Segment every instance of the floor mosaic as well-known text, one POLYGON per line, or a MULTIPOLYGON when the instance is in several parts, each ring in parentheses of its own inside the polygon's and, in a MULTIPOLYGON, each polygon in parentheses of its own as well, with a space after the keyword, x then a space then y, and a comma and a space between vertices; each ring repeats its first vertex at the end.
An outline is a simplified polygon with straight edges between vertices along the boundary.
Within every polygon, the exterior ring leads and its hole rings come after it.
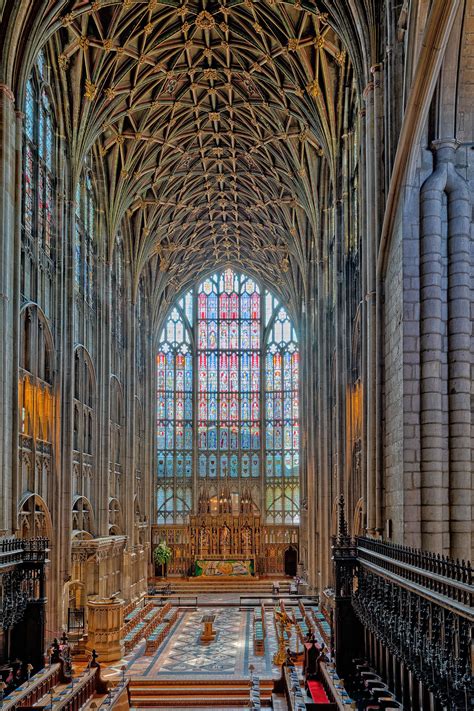
POLYGON ((152 657, 143 656, 144 647, 143 643, 127 657, 127 673, 134 677, 161 678, 217 678, 221 677, 242 679, 249 676, 249 665, 253 665, 255 674, 265 678, 271 678, 278 675, 278 670, 273 667, 272 658, 277 646, 272 612, 266 613, 266 625, 267 633, 264 656, 254 656, 253 649, 252 611, 235 608, 218 608, 214 607, 182 612, 170 634, 162 645, 152 657), (200 641, 202 626, 201 618, 206 614, 215 614, 214 628, 217 633, 214 641, 206 643, 200 641))

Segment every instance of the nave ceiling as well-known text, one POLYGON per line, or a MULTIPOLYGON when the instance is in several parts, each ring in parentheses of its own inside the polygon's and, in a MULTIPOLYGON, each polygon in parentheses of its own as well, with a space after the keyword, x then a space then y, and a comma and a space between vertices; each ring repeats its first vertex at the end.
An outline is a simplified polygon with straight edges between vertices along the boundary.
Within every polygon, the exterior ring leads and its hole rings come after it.
MULTIPOLYGON (((58 75, 57 103, 64 108, 63 127, 69 140, 74 177, 78 177, 85 156, 91 152, 101 180, 109 257, 120 230, 136 286, 143 269, 151 269, 155 300, 168 300, 190 280, 230 262, 271 284, 289 303, 302 288, 309 261, 319 258, 318 231, 320 187, 325 180, 330 187, 336 184, 339 146, 344 129, 344 107, 356 105, 360 88, 354 79, 363 60, 355 48, 365 43, 356 33, 370 24, 370 3, 333 3, 258 1, 247 0, 167 2, 135 0, 40 3, 36 12, 19 17, 30 34, 23 61, 30 64, 47 40, 49 61, 58 75), (352 42, 350 56, 345 47, 352 42)), ((326 199, 333 188, 324 187, 326 199)))

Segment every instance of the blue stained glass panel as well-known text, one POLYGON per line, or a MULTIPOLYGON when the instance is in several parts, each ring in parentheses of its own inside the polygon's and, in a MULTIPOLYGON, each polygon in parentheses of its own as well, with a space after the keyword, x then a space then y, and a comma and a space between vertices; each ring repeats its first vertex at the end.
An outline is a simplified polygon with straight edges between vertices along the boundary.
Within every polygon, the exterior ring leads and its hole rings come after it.
POLYGON ((212 478, 216 478, 217 474, 217 461, 216 457, 213 455, 209 457, 208 466, 209 464, 209 477, 212 478))
POLYGON ((260 465, 259 456, 255 454, 252 457, 252 477, 257 479, 260 475, 260 465))
POLYGON ((251 448, 254 450, 259 450, 260 448, 260 426, 255 424, 251 426, 251 448))
POLYGON ((191 478, 192 476, 192 456, 188 453, 185 457, 185 474, 186 478, 191 478))
POLYGON ((158 476, 160 477, 164 477, 165 473, 165 458, 163 454, 159 454, 157 463, 158 465, 158 476))
POLYGON ((192 449, 192 428, 191 424, 186 424, 185 427, 185 438, 184 447, 187 451, 192 449))
POLYGON ((208 446, 209 450, 213 450, 213 451, 217 450, 217 429, 214 425, 209 427, 208 436, 208 446))

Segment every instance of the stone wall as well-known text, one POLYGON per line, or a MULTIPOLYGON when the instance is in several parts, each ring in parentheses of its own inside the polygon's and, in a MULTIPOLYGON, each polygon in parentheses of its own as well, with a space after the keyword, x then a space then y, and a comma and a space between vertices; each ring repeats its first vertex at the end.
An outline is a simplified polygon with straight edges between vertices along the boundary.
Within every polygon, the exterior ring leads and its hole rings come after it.
POLYGON ((383 461, 384 475, 384 520, 391 520, 394 537, 399 538, 403 530, 403 355, 404 346, 402 313, 403 305, 403 279, 402 262, 403 246, 401 219, 396 225, 388 258, 388 264, 384 290, 384 421, 383 425, 384 439, 383 461))

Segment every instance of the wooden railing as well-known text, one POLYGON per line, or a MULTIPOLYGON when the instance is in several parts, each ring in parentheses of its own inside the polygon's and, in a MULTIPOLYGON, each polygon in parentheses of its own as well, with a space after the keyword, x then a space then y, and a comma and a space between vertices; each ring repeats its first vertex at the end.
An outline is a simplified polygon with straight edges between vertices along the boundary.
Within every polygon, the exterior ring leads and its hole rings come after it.
POLYGON ((98 707, 98 711, 109 711, 116 705, 120 702, 122 695, 126 693, 129 698, 129 679, 125 679, 116 685, 110 688, 106 698, 102 702, 98 707))
POLYGON ((78 711, 94 694, 96 690, 99 673, 98 667, 85 671, 81 677, 77 678, 71 683, 57 696, 53 696, 52 703, 53 711, 78 711))
POLYGON ((13 711, 18 708, 32 706, 58 684, 60 673, 60 663, 51 665, 51 666, 40 671, 29 680, 13 691, 3 700, 3 711, 13 711))

